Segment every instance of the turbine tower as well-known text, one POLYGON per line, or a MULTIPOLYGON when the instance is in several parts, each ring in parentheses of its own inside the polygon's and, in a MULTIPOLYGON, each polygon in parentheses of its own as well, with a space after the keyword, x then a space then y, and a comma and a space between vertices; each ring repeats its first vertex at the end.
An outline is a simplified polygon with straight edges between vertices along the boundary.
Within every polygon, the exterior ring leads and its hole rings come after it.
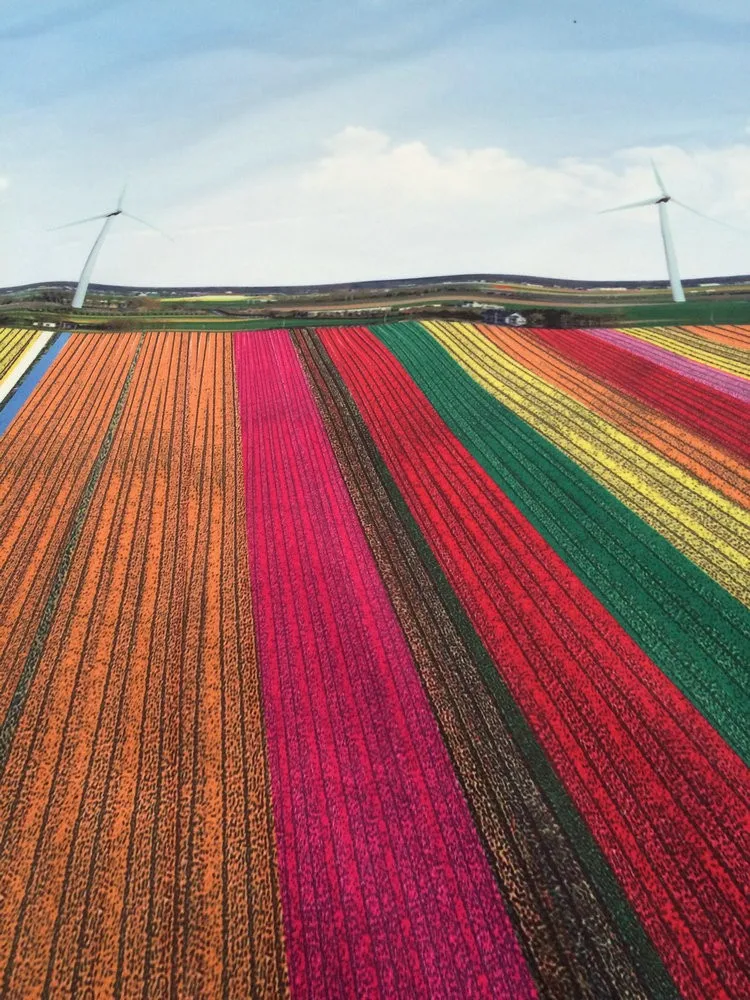
POLYGON ((115 219, 119 216, 124 216, 160 233, 168 239, 172 239, 156 227, 124 210, 123 205, 126 188, 123 188, 114 211, 69 223, 56 228, 56 230, 67 228, 102 219, 104 222, 96 239, 87 257, 71 304, 74 309, 79 309, 83 308, 84 303, 94 267, 104 241, 115 219))
POLYGON ((659 196, 605 210, 602 214, 655 205, 658 209, 662 239, 673 300, 678 303, 685 302, 685 295, 680 277, 667 206, 672 201, 691 211, 696 211, 673 198, 668 192, 655 164, 652 160, 652 166, 656 182, 660 192, 659 196))

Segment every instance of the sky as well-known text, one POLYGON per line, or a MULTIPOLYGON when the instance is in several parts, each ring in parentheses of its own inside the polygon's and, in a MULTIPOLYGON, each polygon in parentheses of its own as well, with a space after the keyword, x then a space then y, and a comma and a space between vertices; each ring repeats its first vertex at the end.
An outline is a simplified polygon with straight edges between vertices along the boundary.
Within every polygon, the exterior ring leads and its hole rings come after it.
POLYGON ((471 272, 520 273, 589 279, 663 278, 665 271, 655 208, 600 216, 601 210, 657 193, 649 161, 655 159, 671 194, 725 226, 671 206, 675 240, 683 276, 750 274, 750 4, 747 0, 570 0, 277 0, 272 4, 230 0, 2 0, 0 7, 0 285, 77 277, 99 224, 49 231, 70 221, 111 210, 126 183, 125 208, 169 234, 170 239, 127 219, 117 219, 97 264, 95 281, 142 285, 291 284, 471 272))

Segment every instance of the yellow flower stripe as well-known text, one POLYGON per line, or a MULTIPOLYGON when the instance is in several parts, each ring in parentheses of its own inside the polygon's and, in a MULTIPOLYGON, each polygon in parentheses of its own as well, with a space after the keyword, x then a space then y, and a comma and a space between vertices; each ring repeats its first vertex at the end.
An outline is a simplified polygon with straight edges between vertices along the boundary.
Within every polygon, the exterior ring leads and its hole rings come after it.
POLYGON ((548 439, 737 598, 750 606, 750 513, 657 452, 617 428, 507 356, 471 324, 429 321, 423 324, 434 337, 479 384, 548 439))
POLYGON ((0 380, 4 377, 39 331, 26 329, 0 328, 0 380))
POLYGON ((746 378, 750 378, 750 351, 718 343, 676 327, 661 327, 645 328, 631 327, 620 331, 641 340, 665 348, 671 352, 721 371, 746 378))

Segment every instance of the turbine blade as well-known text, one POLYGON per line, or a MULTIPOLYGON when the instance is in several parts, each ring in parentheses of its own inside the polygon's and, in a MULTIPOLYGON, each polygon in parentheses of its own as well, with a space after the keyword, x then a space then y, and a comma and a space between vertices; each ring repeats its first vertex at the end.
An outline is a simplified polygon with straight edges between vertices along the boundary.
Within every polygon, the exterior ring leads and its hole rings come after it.
POLYGON ((109 213, 106 213, 68 223, 61 226, 50 228, 47 232, 55 231, 83 224, 89 222, 107 218, 109 213))
POLYGON ((680 201, 673 198, 672 200, 675 204, 701 218, 737 232, 746 233, 749 231, 748 230, 738 227, 703 213, 680 201))
POLYGON ((651 158, 652 169, 659 188, 664 196, 669 197, 666 187, 656 165, 655 161, 651 158))
POLYGON ((122 190, 119 197, 117 204, 117 210, 122 212, 122 205, 123 205, 127 189, 127 181, 123 186, 122 190))
POLYGON ((657 203, 657 199, 651 198, 650 199, 624 205, 602 211, 598 214, 605 214, 636 208, 654 205, 657 203))
POLYGON ((121 214, 153 230, 174 243, 174 238, 157 227, 154 226, 145 220, 130 213, 123 211, 121 214))

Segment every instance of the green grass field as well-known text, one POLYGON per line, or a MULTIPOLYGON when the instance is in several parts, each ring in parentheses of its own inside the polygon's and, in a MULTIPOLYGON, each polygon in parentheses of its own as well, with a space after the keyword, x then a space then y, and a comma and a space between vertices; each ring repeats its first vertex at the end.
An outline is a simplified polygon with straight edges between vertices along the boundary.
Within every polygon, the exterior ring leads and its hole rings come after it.
POLYGON ((532 325, 601 326, 658 325, 750 324, 750 296, 745 287, 736 287, 732 295, 705 289, 688 289, 688 301, 679 305, 670 300, 666 289, 642 289, 635 301, 631 295, 603 299, 594 289, 577 295, 577 290, 510 288, 504 296, 496 287, 490 294, 479 289, 467 289, 466 294, 432 289, 421 292, 405 291, 400 295, 391 291, 365 299, 341 299, 320 301, 318 296, 280 298, 277 302, 263 303, 238 294, 193 296, 142 300, 137 308, 114 311, 111 303, 91 295, 85 310, 73 311, 61 300, 52 303, 21 300, 0 305, 0 325, 26 327, 45 320, 81 329, 138 330, 194 329, 199 330, 232 330, 319 325, 351 325, 406 319, 436 318, 440 309, 442 317, 481 319, 486 310, 499 307, 524 314, 532 325))

